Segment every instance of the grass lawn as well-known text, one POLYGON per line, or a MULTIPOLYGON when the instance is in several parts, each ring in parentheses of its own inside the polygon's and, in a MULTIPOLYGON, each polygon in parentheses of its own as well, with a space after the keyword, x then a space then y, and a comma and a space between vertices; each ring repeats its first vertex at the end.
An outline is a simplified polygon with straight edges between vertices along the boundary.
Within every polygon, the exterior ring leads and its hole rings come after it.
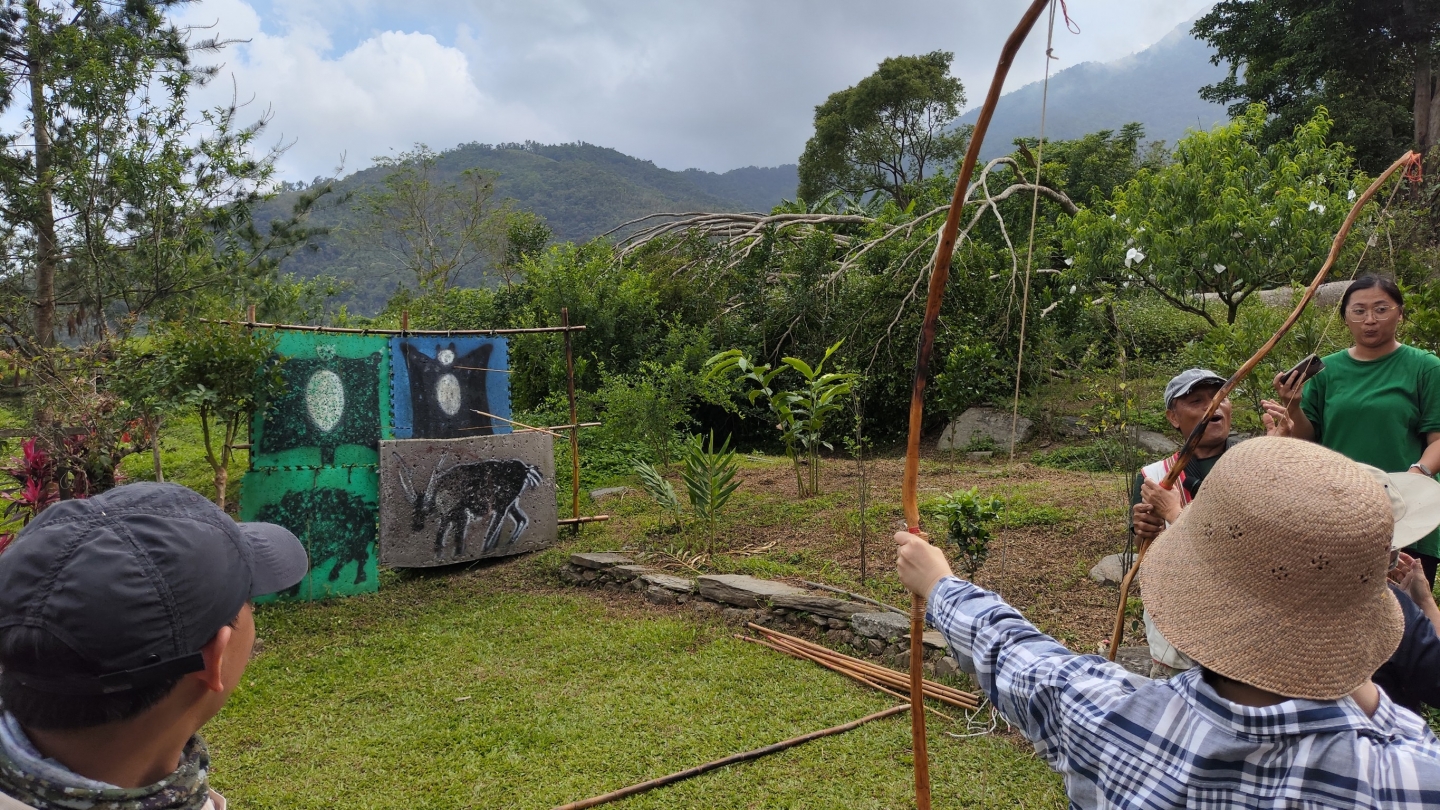
MULTIPOLYGON (((217 787, 239 808, 547 808, 870 714, 893 703, 828 671, 730 638, 731 628, 638 600, 548 587, 543 570, 559 556, 552 553, 464 572, 387 578, 381 593, 323 604, 266 606, 257 615, 263 647, 225 711, 207 727, 217 787)), ((754 762, 725 769, 614 805, 627 808, 902 808, 910 805, 909 715, 900 715, 754 762)), ((929 723, 935 807, 1064 807, 1060 780, 1017 738, 1001 735, 959 740, 944 736, 945 724, 929 723)))

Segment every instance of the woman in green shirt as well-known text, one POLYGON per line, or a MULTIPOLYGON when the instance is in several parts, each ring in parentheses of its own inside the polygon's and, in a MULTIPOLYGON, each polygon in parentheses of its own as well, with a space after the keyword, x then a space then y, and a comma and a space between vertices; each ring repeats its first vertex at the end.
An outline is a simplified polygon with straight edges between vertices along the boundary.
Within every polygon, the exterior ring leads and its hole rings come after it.
MULTIPOLYGON (((1287 385, 1278 374, 1274 384, 1293 422, 1292 437, 1315 441, 1354 460, 1392 472, 1403 470, 1431 477, 1440 469, 1440 359, 1430 352, 1400 343, 1395 336, 1404 314, 1402 293, 1391 279, 1368 274, 1355 280, 1344 293, 1339 307, 1355 343, 1350 348, 1324 357, 1325 369, 1307 383, 1287 385)), ((1440 557, 1440 532, 1433 532, 1406 551, 1420 559, 1432 587, 1440 557)))

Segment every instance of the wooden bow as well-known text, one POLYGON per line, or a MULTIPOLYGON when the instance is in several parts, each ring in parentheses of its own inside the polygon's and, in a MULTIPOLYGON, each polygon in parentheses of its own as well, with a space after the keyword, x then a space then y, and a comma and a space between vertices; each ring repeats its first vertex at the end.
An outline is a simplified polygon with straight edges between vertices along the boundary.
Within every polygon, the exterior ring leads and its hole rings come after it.
MULTIPOLYGON (((936 335, 940 307, 948 277, 962 211, 983 140, 998 102, 1007 75, 1014 58, 1041 13, 1054 0, 1033 0, 1020 22, 1004 44, 993 79, 970 138, 933 260, 924 317, 920 333, 909 417, 909 430, 902 490, 902 502, 910 533, 920 533, 920 524, 917 493, 924 398, 929 366, 936 335)), ((930 810, 930 787, 923 701, 923 641, 925 597, 911 594, 910 690, 916 810, 930 810)))
MULTIPOLYGON (((1358 198, 1335 236, 1325 261, 1293 310, 1271 338, 1232 375, 1214 396, 1204 415, 1187 437, 1160 486, 1168 490, 1173 488, 1178 477, 1192 458, 1210 420, 1237 385, 1249 375, 1295 324, 1329 273, 1362 209, 1397 171, 1422 163, 1422 155, 1411 150, 1397 160, 1374 180, 1358 198)), ((1109 660, 1114 661, 1123 638, 1125 613, 1130 587, 1149 546, 1150 541, 1143 541, 1139 546, 1135 559, 1121 582, 1119 604, 1107 653, 1109 660)))

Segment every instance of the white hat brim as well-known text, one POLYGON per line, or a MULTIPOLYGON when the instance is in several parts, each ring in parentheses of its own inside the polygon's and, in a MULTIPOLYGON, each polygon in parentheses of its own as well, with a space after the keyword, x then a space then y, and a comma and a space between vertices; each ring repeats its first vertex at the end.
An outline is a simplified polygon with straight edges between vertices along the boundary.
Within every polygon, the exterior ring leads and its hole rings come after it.
POLYGON ((1407 472, 1387 473, 1375 467, 1363 464, 1359 465, 1373 476, 1385 489, 1390 499, 1394 516, 1394 529, 1391 543, 1392 551, 1405 548, 1421 540, 1440 526, 1440 483, 1428 476, 1414 474, 1407 472))

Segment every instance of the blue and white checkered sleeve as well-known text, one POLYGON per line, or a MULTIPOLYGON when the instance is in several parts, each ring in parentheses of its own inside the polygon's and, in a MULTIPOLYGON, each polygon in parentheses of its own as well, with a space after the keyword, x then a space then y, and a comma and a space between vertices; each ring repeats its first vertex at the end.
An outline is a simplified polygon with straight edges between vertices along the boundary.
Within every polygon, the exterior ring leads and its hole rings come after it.
POLYGON ((1077 695, 1067 695, 1065 690, 1078 688, 1090 694, 1078 702, 1085 704, 1109 691, 1116 697, 1135 688, 1120 668, 1090 666, 1103 661, 1077 655, 1037 629, 1012 607, 994 594, 958 578, 946 577, 931 592, 928 611, 930 622, 944 634, 953 652, 971 659, 976 679, 994 706, 1035 745, 1038 754, 1053 763, 1063 760, 1066 714, 1075 707, 1077 695))

